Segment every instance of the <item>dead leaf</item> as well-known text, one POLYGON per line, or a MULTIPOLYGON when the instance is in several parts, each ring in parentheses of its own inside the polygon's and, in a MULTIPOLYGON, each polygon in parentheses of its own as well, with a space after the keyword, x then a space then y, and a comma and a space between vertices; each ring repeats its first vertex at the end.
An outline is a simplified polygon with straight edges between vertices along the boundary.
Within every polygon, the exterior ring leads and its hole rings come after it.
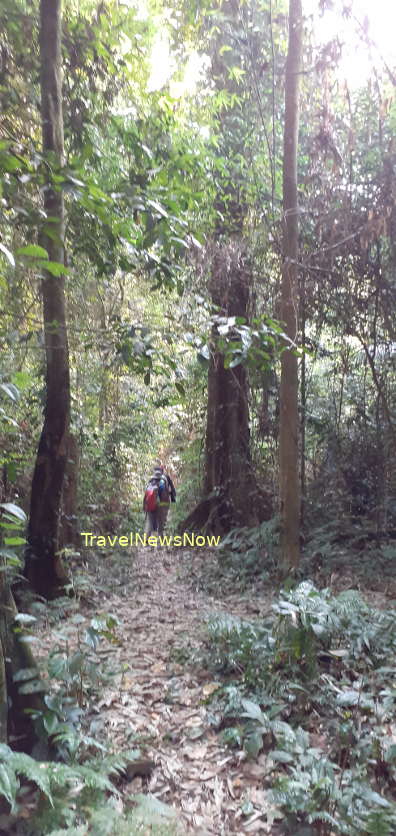
POLYGON ((209 696, 221 687, 221 683, 215 682, 210 682, 212 683, 208 683, 203 686, 202 691, 205 697, 209 696))
POLYGON ((198 760, 196 759, 202 760, 206 756, 207 750, 207 744, 202 744, 204 745, 200 745, 193 747, 185 747, 185 756, 192 760, 198 760))
POLYGON ((227 776, 226 782, 227 780, 227 785, 231 798, 235 799, 236 798, 232 782, 229 776, 227 776))
POLYGON ((199 738, 203 736, 205 732, 205 729, 201 726, 194 726, 190 729, 189 729, 187 734, 188 738, 193 740, 199 738))

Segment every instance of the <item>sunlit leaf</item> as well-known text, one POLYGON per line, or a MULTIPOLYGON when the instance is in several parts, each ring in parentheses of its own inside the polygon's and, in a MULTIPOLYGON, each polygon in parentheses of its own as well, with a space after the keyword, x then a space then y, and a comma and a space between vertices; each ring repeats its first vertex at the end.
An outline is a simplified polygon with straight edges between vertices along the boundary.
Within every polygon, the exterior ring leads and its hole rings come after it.
POLYGON ((27 245, 17 249, 16 254, 34 258, 45 259, 49 259, 48 253, 46 249, 38 245, 32 244, 27 245))
POLYGON ((13 503, 1 503, 0 506, 2 508, 10 514, 16 517, 23 522, 27 522, 27 517, 25 513, 22 508, 13 503))
POLYGON ((0 242, 0 250, 5 256, 11 265, 11 266, 15 267, 15 260, 13 255, 9 249, 4 245, 0 242))

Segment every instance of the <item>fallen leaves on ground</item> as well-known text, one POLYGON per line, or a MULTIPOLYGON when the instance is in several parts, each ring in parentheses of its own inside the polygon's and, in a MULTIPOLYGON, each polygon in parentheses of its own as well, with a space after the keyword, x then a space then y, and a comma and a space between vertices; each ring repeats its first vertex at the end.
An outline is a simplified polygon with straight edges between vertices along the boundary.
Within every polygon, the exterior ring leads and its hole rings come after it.
MULTIPOLYGON (((246 618, 251 618, 252 606, 247 597, 218 602, 201 591, 195 591, 180 579, 180 563, 192 559, 188 553, 141 549, 129 559, 123 551, 122 581, 114 584, 117 591, 107 592, 103 583, 91 590, 89 610, 83 608, 84 619, 76 624, 71 617, 62 623, 61 634, 66 632, 69 650, 74 647, 93 616, 108 613, 117 616, 121 625, 116 628, 118 643, 98 645, 98 655, 114 675, 100 689, 100 698, 92 701, 86 720, 90 734, 100 741, 110 741, 114 750, 118 752, 144 743, 144 757, 155 764, 147 776, 133 773, 123 789, 124 797, 133 800, 137 793, 146 792, 177 810, 185 830, 199 834, 274 834, 279 832, 274 824, 275 810, 269 801, 263 783, 265 764, 246 761, 244 752, 234 753, 224 747, 210 725, 208 699, 220 686, 210 672, 189 663, 204 641, 206 620, 221 610, 246 618)), ((254 612, 269 612, 270 600, 263 598, 254 600, 254 612)), ((40 646, 49 650, 53 644, 53 630, 47 629, 40 646)))

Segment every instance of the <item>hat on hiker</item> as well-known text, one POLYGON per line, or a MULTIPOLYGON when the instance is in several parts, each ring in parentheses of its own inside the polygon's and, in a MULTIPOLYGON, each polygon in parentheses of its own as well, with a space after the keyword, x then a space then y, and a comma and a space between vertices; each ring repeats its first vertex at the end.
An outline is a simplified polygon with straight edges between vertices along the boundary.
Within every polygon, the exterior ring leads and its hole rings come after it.
POLYGON ((161 467, 155 467, 153 474, 154 478, 160 478, 163 474, 163 468, 161 467))

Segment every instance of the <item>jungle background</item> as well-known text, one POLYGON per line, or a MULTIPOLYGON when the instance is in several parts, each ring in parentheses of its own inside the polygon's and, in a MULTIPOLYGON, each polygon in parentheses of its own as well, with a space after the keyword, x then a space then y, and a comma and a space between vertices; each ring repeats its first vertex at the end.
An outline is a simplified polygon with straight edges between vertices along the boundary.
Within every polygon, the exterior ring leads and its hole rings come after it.
POLYGON ((84 0, 0 0, 0 269, 1 604, 0 827, 4 833, 158 833, 389 834, 396 832, 395 644, 396 472, 395 416, 396 188, 396 65, 377 43, 359 2, 272 0, 161 3, 84 0), (163 461, 178 490, 166 530, 221 534, 221 547, 211 550, 85 549, 80 532, 118 536, 143 531, 142 493, 157 460, 163 461), (344 57, 352 52, 355 74, 348 76, 344 57))

